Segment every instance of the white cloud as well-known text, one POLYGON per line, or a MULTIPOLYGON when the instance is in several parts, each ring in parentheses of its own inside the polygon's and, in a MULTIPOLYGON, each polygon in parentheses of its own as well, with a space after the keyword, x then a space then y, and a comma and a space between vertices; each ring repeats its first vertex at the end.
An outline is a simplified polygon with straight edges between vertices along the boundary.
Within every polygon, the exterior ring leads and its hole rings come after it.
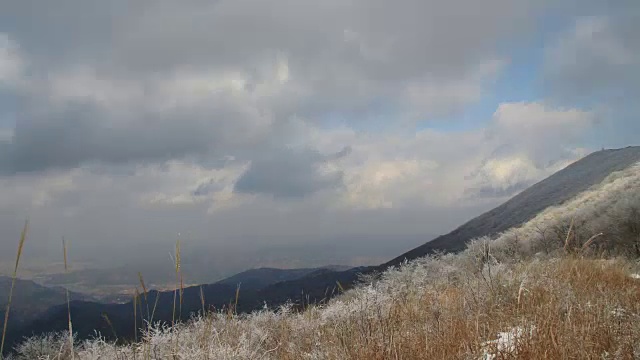
POLYGON ((520 102, 500 104, 485 132, 485 139, 491 151, 468 177, 475 182, 466 190, 473 196, 508 197, 559 170, 584 155, 584 151, 578 145, 595 123, 595 118, 592 112, 571 108, 557 108, 537 102, 531 103, 520 102))
POLYGON ((494 79, 505 65, 505 61, 499 60, 492 60, 481 64, 468 75, 460 79, 449 79, 445 81, 441 81, 430 79, 412 81, 405 87, 406 99, 405 99, 412 117, 420 119, 428 119, 435 116, 445 116, 453 113, 462 111, 466 105, 474 103, 479 101, 487 87, 486 85, 494 79))
POLYGON ((408 160, 395 160, 371 161, 356 168, 350 169, 345 181, 347 190, 342 200, 344 206, 358 209, 362 208, 366 209, 385 208, 402 207, 407 200, 414 200, 427 197, 425 193, 431 184, 429 173, 437 168, 437 164, 432 161, 426 160, 412 159, 408 160))
POLYGON ((572 108, 557 108, 539 102, 501 103, 493 116, 491 123, 488 127, 487 134, 488 138, 499 143, 514 152, 525 153, 539 166, 554 160, 567 149, 576 146, 576 144, 595 123, 595 116, 593 112, 572 108))
POLYGON ((556 162, 547 166, 541 166, 536 164, 529 156, 522 154, 515 154, 509 156, 498 158, 492 158, 486 161, 476 172, 474 176, 476 182, 475 187, 465 189, 473 196, 477 196, 503 198, 507 198, 560 170, 568 165, 572 162, 579 159, 579 154, 569 159, 556 162))
POLYGON ((500 104, 493 116, 493 124, 496 130, 501 133, 505 139, 523 139, 532 138, 539 140, 546 138, 551 138, 555 140, 559 137, 565 137, 574 138, 578 135, 582 134, 586 129, 593 125, 594 119, 593 114, 587 111, 574 108, 557 108, 549 106, 539 102, 522 102, 518 103, 506 103, 500 104))
POLYGON ((8 34, 0 32, 0 90, 2 86, 14 87, 19 85, 22 79, 25 66, 24 60, 20 54, 18 46, 9 36, 8 34))

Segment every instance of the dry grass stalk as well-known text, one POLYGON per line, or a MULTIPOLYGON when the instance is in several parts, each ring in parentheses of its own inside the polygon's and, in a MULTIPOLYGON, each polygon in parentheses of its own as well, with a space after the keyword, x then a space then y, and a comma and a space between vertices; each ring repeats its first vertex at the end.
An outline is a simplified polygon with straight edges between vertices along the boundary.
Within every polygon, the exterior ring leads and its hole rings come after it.
MULTIPOLYGON (((65 287, 68 315, 68 321, 69 343, 69 347, 72 360, 73 360, 75 356, 74 351, 74 344, 72 322, 71 317, 70 302, 69 291, 65 287)), ((67 246, 66 241, 64 237, 62 237, 63 249, 64 262, 64 266, 65 274, 68 274, 68 267, 67 246)))
POLYGON ((132 300, 134 312, 133 314, 134 318, 134 341, 137 342, 137 335, 138 331, 137 320, 137 312, 139 293, 137 286, 135 289, 135 293, 133 297, 133 302, 132 300))
MULTIPOLYGON (((180 241, 179 237, 176 241, 175 258, 176 287, 174 290, 173 306, 172 315, 172 329, 176 329, 176 311, 177 301, 179 301, 179 317, 181 318, 183 290, 183 284, 181 270, 181 264, 180 241), (178 297, 178 290, 179 292, 179 300, 178 297)), ((174 347, 172 357, 176 359, 177 347, 178 349, 177 335, 176 337, 176 341, 173 347, 174 347)), ((172 339, 174 336, 176 330, 172 330, 172 339)))
POLYGON ((574 225, 574 218, 572 218, 568 231, 566 237, 564 244, 564 251, 567 252, 569 251, 569 244, 572 233, 572 232, 574 225))
POLYGON ((18 268, 27 234, 29 221, 26 220, 20 237, 19 244, 17 252, 15 264, 12 276, 12 280, 10 289, 6 308, 4 317, 4 321, 2 334, 2 338, 0 344, 0 357, 2 357, 4 352, 4 347, 6 336, 7 329, 13 294, 14 289, 17 277, 18 268))
POLYGON ((598 238, 605 235, 603 234, 605 233, 599 233, 594 235, 586 241, 582 247, 582 252, 586 251, 593 242, 598 238))

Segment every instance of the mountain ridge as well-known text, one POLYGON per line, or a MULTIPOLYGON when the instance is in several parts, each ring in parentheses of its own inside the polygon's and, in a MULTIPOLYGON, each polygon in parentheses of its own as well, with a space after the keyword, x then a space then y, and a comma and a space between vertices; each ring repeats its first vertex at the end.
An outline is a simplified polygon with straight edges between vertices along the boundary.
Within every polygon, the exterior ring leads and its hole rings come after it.
POLYGON ((604 150, 592 153, 573 163, 561 170, 529 187, 497 207, 482 214, 465 223, 449 233, 438 237, 399 256, 377 267, 378 270, 397 265, 405 261, 428 255, 438 251, 454 252, 463 250, 469 240, 477 237, 494 235, 532 219, 536 214, 550 206, 557 206, 595 185, 601 182, 613 172, 624 170, 640 160, 640 146, 630 146, 625 148, 604 150), (495 219, 502 216, 499 222, 495 219))

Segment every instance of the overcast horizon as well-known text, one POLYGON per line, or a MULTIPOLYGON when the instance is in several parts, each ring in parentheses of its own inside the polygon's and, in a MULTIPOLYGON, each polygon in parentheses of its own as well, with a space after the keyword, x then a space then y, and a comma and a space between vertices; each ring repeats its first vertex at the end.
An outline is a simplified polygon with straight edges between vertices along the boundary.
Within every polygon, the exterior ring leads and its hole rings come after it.
POLYGON ((405 248, 443 234, 587 154, 601 149, 639 145, 640 45, 640 4, 637 0, 603 1, 588 0, 384 1, 379 0, 273 1, 244 0, 128 1, 61 0, 54 2, 0 0, 0 260, 13 259, 23 221, 29 217, 32 226, 23 257, 59 259, 61 236, 70 240, 74 258, 108 262, 119 256, 129 259, 145 257, 140 249, 156 246, 164 252, 177 238, 223 257, 225 249, 264 248, 292 245, 314 249, 330 243, 347 256, 395 257, 405 248))

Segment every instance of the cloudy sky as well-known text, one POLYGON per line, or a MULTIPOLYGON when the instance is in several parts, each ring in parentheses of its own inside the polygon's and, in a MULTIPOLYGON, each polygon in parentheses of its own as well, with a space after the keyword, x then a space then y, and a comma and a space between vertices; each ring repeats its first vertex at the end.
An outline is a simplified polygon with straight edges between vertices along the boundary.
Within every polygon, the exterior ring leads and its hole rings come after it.
POLYGON ((78 253, 99 259, 119 251, 132 257, 132 245, 170 244, 179 236, 214 250, 232 244, 312 244, 358 239, 367 250, 388 245, 396 237, 429 237, 449 230, 593 150, 639 144, 640 47, 640 3, 636 0, 597 1, 493 0, 324 0, 260 0, 20 1, 0 0, 0 253, 12 256, 20 229, 27 216, 33 225, 28 250, 34 257, 59 248, 60 236, 67 236, 78 253))

